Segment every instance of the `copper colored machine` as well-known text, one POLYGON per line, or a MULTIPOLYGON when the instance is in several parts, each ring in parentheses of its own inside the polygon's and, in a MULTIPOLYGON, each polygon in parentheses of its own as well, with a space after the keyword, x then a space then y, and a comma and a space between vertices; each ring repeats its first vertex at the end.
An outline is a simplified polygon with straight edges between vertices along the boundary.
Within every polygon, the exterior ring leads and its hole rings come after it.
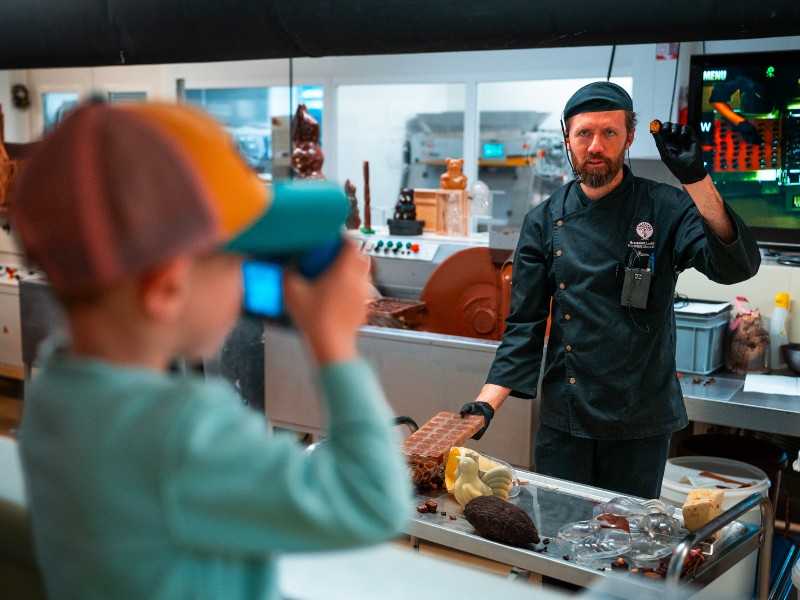
POLYGON ((401 328, 431 333, 489 340, 500 341, 505 329, 505 321, 509 313, 513 263, 513 251, 479 246, 463 248, 451 254, 438 263, 428 277, 417 299, 379 298, 372 302, 369 325, 401 328))
POLYGON ((426 306, 421 315, 419 329, 427 332, 493 340, 500 340, 505 327, 504 322, 509 310, 512 266, 510 253, 501 253, 500 260, 493 259, 494 252, 487 247, 473 247, 463 249, 447 258, 434 270, 424 287, 420 299, 426 306))
POLYGON ((505 327, 504 322, 509 310, 512 266, 511 252, 503 250, 499 251, 480 246, 462 248, 448 256, 434 266, 417 298, 384 297, 375 299, 370 306, 369 325, 400 328, 432 333, 500 341, 505 327))

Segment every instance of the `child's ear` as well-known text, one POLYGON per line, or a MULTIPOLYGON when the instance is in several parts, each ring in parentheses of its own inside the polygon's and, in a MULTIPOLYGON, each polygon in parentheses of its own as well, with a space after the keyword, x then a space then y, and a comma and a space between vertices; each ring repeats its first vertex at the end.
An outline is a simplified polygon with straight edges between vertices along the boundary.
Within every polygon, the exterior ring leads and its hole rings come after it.
POLYGON ((143 273, 140 277, 138 287, 141 306, 146 315, 158 321, 169 321, 175 318, 181 313, 188 291, 188 280, 190 275, 191 261, 189 257, 181 256, 172 259, 143 273))

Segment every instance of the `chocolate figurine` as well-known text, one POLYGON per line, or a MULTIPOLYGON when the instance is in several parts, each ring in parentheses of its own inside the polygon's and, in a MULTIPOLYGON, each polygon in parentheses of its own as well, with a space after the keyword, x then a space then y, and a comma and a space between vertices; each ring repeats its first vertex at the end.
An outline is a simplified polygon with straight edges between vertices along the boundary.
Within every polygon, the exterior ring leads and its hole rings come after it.
POLYGON ((349 210, 345 225, 348 230, 358 229, 361 224, 356 194, 356 187, 347 179, 344 185, 344 191, 349 203, 349 210))
POLYGON ((394 219, 397 220, 416 220, 416 207, 414 203, 412 190, 408 188, 401 189, 399 198, 395 206, 394 219))
POLYGON ((369 162, 365 160, 363 164, 364 182, 364 225, 361 229, 362 232, 371 234, 376 232, 371 227, 371 212, 370 199, 369 176, 369 162))
POLYGON ((319 134, 319 124, 308 112, 305 104, 299 104, 293 121, 292 130, 293 148, 291 156, 291 165, 296 174, 298 179, 315 179, 320 180, 324 179, 321 170, 324 159, 323 152, 318 144, 319 134))
POLYGON ((421 235, 425 224, 424 220, 417 220, 416 206, 414 202, 414 191, 409 188, 402 188, 398 200, 395 205, 394 219, 387 219, 389 231, 391 235, 421 235))
POLYGON ((462 170, 464 162, 464 158, 456 159, 452 159, 448 157, 445 162, 447 170, 440 177, 440 184, 442 189, 462 190, 467 188, 467 177, 463 174, 462 170))

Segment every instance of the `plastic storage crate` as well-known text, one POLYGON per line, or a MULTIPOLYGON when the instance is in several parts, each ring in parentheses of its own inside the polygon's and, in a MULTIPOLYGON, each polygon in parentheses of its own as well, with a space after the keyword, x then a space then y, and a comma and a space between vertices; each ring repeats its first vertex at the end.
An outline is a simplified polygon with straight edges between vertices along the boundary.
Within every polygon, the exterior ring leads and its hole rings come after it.
MULTIPOLYGON (((724 348, 725 332, 728 324, 731 305, 727 304, 725 308, 706 314, 699 314, 684 312, 677 305, 675 309, 676 327, 676 359, 677 371, 686 373, 709 374, 725 364, 724 348)), ((702 304, 703 301, 692 300, 692 304, 702 304)), ((709 304, 719 305, 719 302, 709 304)))

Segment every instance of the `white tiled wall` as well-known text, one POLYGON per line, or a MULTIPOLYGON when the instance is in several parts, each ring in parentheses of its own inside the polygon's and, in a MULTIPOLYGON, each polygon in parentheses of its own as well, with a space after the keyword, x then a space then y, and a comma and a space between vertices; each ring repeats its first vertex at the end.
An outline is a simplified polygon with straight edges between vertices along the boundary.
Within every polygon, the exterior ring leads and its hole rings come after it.
POLYGON ((719 284, 709 281, 705 276, 693 269, 687 271, 681 274, 678 280, 676 291, 693 299, 713 300, 734 302, 735 297, 743 296, 748 299, 751 308, 759 308, 763 316, 771 317, 774 306, 774 298, 778 292, 788 292, 790 296, 790 306, 787 320, 788 328, 788 337, 791 342, 800 342, 800 266, 796 267, 780 265, 770 259, 764 259, 757 275, 748 281, 729 286, 719 284))

